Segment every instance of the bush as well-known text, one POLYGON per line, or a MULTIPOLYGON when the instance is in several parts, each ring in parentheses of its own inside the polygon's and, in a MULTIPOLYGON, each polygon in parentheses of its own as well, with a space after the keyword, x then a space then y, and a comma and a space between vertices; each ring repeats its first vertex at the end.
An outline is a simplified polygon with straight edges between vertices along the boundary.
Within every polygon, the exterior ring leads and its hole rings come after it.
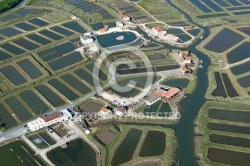
POLYGON ((3 126, 2 128, 1 126, 1 131, 5 132, 6 130, 7 129, 3 126))
POLYGON ((0 13, 1 13, 8 10, 9 9, 10 9, 18 5, 22 0, 2 0, 0 3, 0 13))

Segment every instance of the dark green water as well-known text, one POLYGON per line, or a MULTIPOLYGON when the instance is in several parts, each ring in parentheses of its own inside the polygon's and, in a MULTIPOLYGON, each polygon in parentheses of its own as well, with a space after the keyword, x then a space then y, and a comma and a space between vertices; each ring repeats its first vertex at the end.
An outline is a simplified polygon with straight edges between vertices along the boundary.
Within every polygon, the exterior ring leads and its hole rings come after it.
POLYGON ((250 134, 250 127, 243 126, 231 125, 226 124, 214 123, 208 123, 207 128, 211 130, 220 131, 222 131, 234 133, 249 134, 250 134))
POLYGON ((77 139, 73 141, 72 141, 68 144, 67 148, 64 148, 58 147, 52 150, 47 153, 49 159, 57 166, 93 166, 97 165, 96 158, 96 154, 95 152, 90 145, 89 145, 81 139, 77 139))
POLYGON ((209 109, 208 116, 208 117, 212 119, 225 120, 236 122, 250 123, 250 117, 249 119, 250 113, 249 111, 244 111, 244 113, 241 109, 241 111, 237 111, 226 109, 221 109, 211 108, 213 109, 209 109))
POLYGON ((84 94, 86 94, 90 92, 91 90, 89 87, 84 84, 79 80, 77 78, 70 74, 66 74, 66 75, 61 76, 62 79, 75 89, 84 94))
POLYGON ((11 108, 21 121, 23 121, 23 122, 32 118, 32 115, 31 114, 27 109, 16 97, 12 96, 13 97, 8 98, 5 100, 6 102, 11 108))
POLYGON ((0 104, 0 108, 1 112, 0 118, 2 125, 3 126, 8 129, 9 128, 14 126, 18 124, 17 123, 13 117, 12 115, 11 117, 11 115, 4 106, 3 104, 0 104))
POLYGON ((53 106, 57 107, 62 105, 65 104, 65 101, 55 93, 48 87, 44 85, 40 85, 34 88, 39 91, 53 106))
POLYGON ((1 147, 0 150, 0 164, 4 166, 12 166, 31 165, 36 165, 45 166, 48 165, 43 162, 45 161, 42 161, 39 155, 35 154, 35 151, 34 151, 24 142, 20 140, 17 140, 17 141, 10 143, 1 147))
POLYGON ((112 165, 115 166, 119 165, 123 163, 127 162, 132 159, 134 153, 138 143, 141 137, 142 133, 142 131, 137 129, 132 129, 130 130, 129 130, 125 137, 117 149, 116 148, 115 154, 112 160, 112 165))
POLYGON ((44 74, 28 59, 24 59, 22 60, 17 62, 17 63, 29 76, 33 79, 35 79, 40 77, 44 74))
POLYGON ((137 37, 136 36, 134 33, 130 32, 112 32, 112 33, 101 35, 100 35, 97 37, 99 42, 102 47, 110 47, 119 45, 124 44, 125 44, 135 41, 137 37), (125 38, 121 40, 118 39, 118 37, 122 36, 125 38))
POLYGON ((245 147, 250 148, 250 139, 244 138, 234 137, 222 135, 214 134, 210 134, 209 137, 211 142, 217 143, 219 144, 223 144, 235 146, 245 147))
POLYGON ((35 94, 32 90, 29 90, 25 91, 21 93, 20 94, 20 95, 23 99, 29 106, 36 115, 40 115, 44 113, 49 110, 49 107, 35 94))
POLYGON ((212 160, 217 162, 224 163, 232 165, 234 165, 249 166, 250 160, 250 153, 246 153, 234 151, 222 149, 212 147, 208 149, 208 158, 212 160))
POLYGON ((182 78, 178 79, 174 79, 168 80, 162 83, 162 84, 174 87, 179 87, 183 89, 186 88, 189 83, 189 80, 185 78, 182 78))
POLYGON ((49 136, 46 132, 40 132, 39 134, 48 144, 53 145, 57 142, 49 136))
POLYGON ((79 96, 68 87, 64 84, 58 80, 57 79, 53 79, 49 81, 49 85, 50 84, 55 88, 68 99, 72 101, 78 98, 79 96))
POLYGON ((47 143, 37 134, 33 134, 35 135, 28 136, 28 138, 34 145, 40 149, 48 148, 49 147, 47 143))
POLYGON ((164 153, 166 146, 166 134, 164 132, 151 130, 147 133, 141 148, 139 154, 142 157, 151 156, 155 156, 162 155, 164 153))
POLYGON ((15 67, 11 65, 7 65, 7 66, 0 68, 1 73, 5 75, 11 82, 17 86, 21 85, 27 82, 27 81, 18 71, 15 67))

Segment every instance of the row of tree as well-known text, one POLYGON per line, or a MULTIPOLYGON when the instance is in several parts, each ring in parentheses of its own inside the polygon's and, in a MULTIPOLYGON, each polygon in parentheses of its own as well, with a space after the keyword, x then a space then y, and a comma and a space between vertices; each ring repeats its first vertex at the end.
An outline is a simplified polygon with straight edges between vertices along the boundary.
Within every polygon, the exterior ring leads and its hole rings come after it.
POLYGON ((0 13, 1 13, 10 9, 13 8, 19 4, 22 0, 4 0, 0 1, 0 13))

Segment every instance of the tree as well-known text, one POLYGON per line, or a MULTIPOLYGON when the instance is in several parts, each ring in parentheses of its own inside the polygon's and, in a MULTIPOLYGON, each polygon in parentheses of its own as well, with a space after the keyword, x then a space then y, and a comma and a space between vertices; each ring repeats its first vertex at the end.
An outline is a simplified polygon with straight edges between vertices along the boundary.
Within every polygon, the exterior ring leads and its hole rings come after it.
POLYGON ((6 130, 7 129, 3 126, 2 125, 1 129, 4 133, 6 130))

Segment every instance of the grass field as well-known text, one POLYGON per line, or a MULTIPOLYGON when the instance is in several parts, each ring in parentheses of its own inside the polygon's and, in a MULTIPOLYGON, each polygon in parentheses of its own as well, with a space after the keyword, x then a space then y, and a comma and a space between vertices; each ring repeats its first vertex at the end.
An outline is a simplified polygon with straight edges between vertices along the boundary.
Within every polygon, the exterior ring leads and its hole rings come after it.
POLYGON ((139 5, 143 7, 145 9, 151 14, 159 20, 162 21, 168 21, 181 20, 183 17, 183 15, 179 12, 170 6, 166 1, 162 0, 143 0, 139 2, 139 5))

